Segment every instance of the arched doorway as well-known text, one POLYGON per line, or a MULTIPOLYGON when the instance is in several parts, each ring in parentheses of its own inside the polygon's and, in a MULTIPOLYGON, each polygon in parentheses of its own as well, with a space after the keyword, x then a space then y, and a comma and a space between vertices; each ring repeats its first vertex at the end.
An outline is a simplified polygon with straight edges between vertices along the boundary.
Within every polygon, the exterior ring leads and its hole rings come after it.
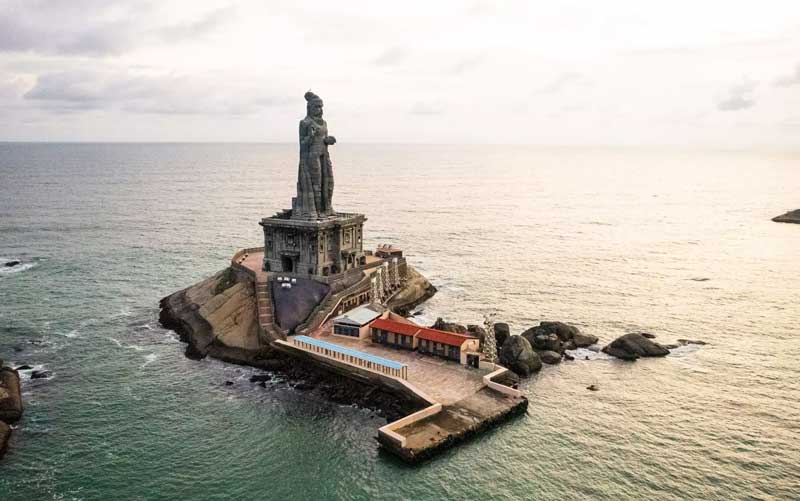
POLYGON ((293 266, 293 261, 291 257, 286 256, 282 256, 281 259, 282 267, 282 271, 285 272, 291 273, 294 271, 293 266))

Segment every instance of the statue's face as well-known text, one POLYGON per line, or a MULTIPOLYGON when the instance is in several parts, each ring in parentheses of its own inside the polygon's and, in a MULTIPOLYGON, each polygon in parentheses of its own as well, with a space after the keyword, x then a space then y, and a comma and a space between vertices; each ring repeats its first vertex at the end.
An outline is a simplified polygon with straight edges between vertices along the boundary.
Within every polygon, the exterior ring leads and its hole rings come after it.
POLYGON ((323 104, 321 100, 320 101, 316 101, 311 104, 310 109, 310 113, 312 117, 318 118, 322 117, 323 113, 323 104))

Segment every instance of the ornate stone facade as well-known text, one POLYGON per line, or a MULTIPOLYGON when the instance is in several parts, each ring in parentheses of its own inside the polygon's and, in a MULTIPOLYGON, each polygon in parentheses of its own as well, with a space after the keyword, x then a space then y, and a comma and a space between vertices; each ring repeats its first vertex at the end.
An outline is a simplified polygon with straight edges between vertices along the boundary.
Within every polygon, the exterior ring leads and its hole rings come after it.
POLYGON ((366 258, 363 249, 363 223, 367 220, 363 214, 338 213, 333 210, 331 202, 333 193, 333 169, 327 147, 336 143, 335 137, 327 135, 327 124, 322 118, 322 99, 308 91, 305 96, 307 103, 307 115, 300 123, 300 158, 298 171, 297 196, 292 199, 292 207, 259 222, 264 230, 264 270, 297 274, 326 276, 341 273, 365 263, 366 258))

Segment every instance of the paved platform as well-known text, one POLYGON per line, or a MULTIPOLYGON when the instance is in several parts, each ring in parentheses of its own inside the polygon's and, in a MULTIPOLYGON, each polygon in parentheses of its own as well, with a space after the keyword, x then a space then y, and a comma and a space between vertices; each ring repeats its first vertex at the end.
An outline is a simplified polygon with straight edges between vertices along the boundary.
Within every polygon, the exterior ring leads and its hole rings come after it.
POLYGON ((489 373, 489 370, 468 368, 456 362, 411 351, 393 348, 373 343, 369 340, 353 339, 332 335, 327 325, 313 333, 312 337, 342 346, 398 362, 408 366, 408 381, 429 396, 444 405, 453 404, 475 393, 484 386, 483 376, 489 373))

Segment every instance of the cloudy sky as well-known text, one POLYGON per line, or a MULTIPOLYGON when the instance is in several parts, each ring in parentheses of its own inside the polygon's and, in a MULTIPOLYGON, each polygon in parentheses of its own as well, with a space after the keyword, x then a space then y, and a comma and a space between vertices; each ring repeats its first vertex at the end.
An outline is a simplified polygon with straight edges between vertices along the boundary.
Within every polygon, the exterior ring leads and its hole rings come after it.
POLYGON ((0 141, 295 141, 297 121, 304 115, 303 93, 310 88, 323 97, 331 130, 341 142, 375 142, 674 145, 800 149, 800 0, 752 0, 456 1, 230 1, 0 0, 0 141))

